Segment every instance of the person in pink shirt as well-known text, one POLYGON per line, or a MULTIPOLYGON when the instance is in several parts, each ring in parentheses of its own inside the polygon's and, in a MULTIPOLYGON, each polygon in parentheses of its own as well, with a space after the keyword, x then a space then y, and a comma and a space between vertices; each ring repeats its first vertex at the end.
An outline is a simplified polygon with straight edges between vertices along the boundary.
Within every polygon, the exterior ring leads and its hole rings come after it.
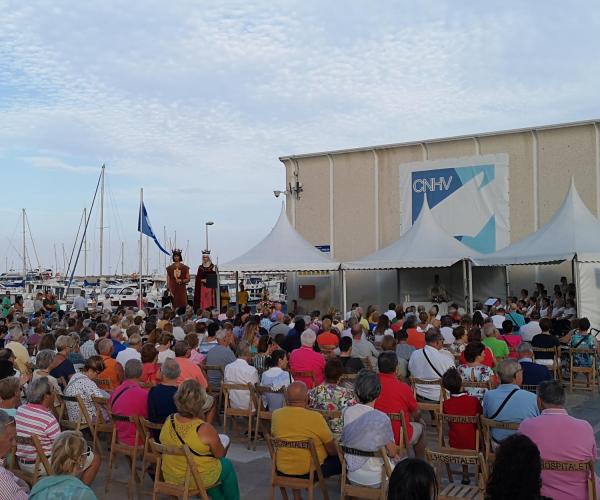
POLYGON ((298 376, 294 375, 294 379, 304 382, 309 389, 322 383, 324 379, 325 358, 321 354, 314 351, 313 348, 316 338, 315 332, 308 327, 301 335, 301 347, 292 351, 289 360, 289 366, 292 373, 296 372, 309 371, 313 373, 315 378, 314 385, 312 379, 309 377, 298 376))
MULTIPOLYGON (((132 359, 125 364, 125 380, 112 392, 109 402, 112 413, 117 415, 126 416, 140 416, 148 419, 148 390, 140 387, 139 383, 142 372, 142 362, 138 360, 132 359)), ((136 428, 135 424, 126 422, 116 422, 117 432, 117 438, 120 443, 131 446, 135 446, 135 440, 136 428)), ((138 444, 142 444, 143 442, 140 436, 138 436, 138 444)))
MULTIPOLYGON (((530 438, 538 446, 542 460, 569 461, 595 461, 597 453, 594 432, 589 422, 569 416, 564 407, 565 401, 565 390, 559 382, 552 380, 543 382, 539 385, 538 394, 538 405, 541 412, 540 416, 526 419, 521 422, 519 429, 520 433, 530 438)), ((564 500, 587 499, 587 473, 581 472, 561 472, 542 470, 542 494, 555 500, 564 500)), ((596 488, 598 491, 598 481, 596 477, 596 488)))
POLYGON ((517 348, 521 343, 522 339, 520 335, 514 334, 514 327, 513 323, 509 320, 505 320, 502 324, 502 328, 503 334, 498 336, 499 339, 503 340, 507 343, 510 353, 508 357, 518 359, 517 348))

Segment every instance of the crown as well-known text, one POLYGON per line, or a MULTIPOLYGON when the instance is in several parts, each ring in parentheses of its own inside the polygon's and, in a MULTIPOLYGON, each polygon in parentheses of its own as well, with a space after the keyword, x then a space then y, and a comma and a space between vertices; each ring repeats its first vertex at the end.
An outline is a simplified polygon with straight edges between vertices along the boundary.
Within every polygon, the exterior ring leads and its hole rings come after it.
POLYGON ((182 254, 182 250, 176 248, 172 250, 172 255, 177 254, 181 255, 182 254))
POLYGON ((202 255, 210 255, 210 250, 206 249, 204 250, 202 250, 202 255))

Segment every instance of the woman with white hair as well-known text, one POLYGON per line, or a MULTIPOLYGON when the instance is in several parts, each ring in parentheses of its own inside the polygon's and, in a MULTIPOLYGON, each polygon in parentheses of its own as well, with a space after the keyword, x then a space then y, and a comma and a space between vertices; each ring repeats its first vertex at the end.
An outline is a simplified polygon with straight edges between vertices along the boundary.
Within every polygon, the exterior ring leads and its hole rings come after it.
POLYGON ((52 349, 45 349, 40 351, 39 351, 35 359, 36 361, 36 368, 32 375, 32 380, 43 377, 47 377, 50 383, 53 387, 56 393, 61 394, 63 393, 58 383, 57 379, 49 374, 49 367, 51 366, 56 354, 52 349))
POLYGON ((291 352, 289 363, 290 369, 295 380, 304 382, 309 389, 322 383, 324 379, 325 358, 321 354, 314 351, 313 347, 316 340, 316 333, 308 327, 302 334, 300 338, 301 342, 301 347, 291 352), (311 372, 313 376, 296 376, 293 372, 311 372))

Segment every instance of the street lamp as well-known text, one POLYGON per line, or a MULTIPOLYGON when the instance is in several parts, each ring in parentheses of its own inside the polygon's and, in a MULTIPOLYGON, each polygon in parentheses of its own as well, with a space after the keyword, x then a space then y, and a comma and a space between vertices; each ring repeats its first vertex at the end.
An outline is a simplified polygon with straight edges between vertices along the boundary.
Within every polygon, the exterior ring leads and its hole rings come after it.
POLYGON ((209 250, 208 241, 208 226, 210 226, 214 225, 214 222, 212 221, 207 221, 209 222, 205 222, 206 240, 206 248, 204 248, 208 251, 209 250))

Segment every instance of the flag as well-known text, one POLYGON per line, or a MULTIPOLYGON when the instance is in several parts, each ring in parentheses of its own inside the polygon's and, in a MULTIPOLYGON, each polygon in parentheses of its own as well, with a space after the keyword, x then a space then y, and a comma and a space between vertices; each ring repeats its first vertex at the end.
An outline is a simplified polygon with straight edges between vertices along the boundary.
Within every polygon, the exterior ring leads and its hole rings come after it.
POLYGON ((158 240, 151 226, 145 206, 142 201, 138 223, 138 231, 151 238, 162 252, 169 255, 168 251, 164 249, 160 242, 158 240))

